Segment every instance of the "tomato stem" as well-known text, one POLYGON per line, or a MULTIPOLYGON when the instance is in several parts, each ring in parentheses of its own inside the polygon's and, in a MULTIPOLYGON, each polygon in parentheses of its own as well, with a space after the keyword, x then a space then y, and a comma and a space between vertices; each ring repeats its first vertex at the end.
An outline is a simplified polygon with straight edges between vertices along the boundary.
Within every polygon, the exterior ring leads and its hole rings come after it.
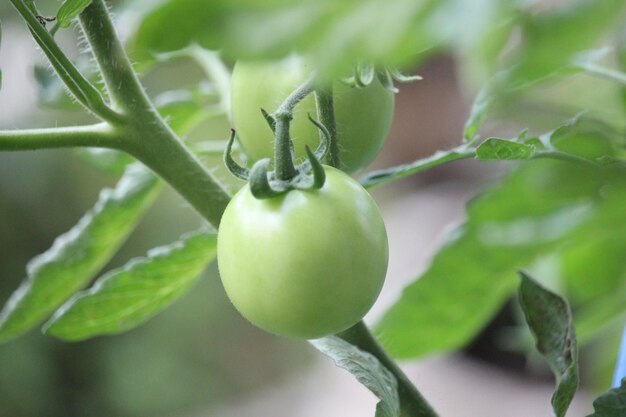
POLYGON ((400 398, 401 416, 406 417, 437 417, 437 414, 428 403, 392 358, 391 359, 387 353, 371 333, 362 320, 352 327, 342 332, 337 334, 338 337, 375 356, 380 362, 384 366, 396 377, 398 384, 398 393, 400 398))
MULTIPOLYGON (((321 87, 318 86, 315 91, 315 94, 317 110, 320 121, 327 129, 330 137, 330 146, 329 153, 327 158, 329 165, 339 169, 341 168, 335 116, 332 85, 330 82, 327 86, 321 87)), ((320 136, 324 134, 324 133, 320 131, 320 136)))
POLYGON ((315 76, 312 76, 289 95, 275 112, 273 115, 276 121, 275 130, 274 161, 276 179, 285 181, 289 181, 297 175, 297 171, 294 164, 293 155, 292 144, 289 131, 291 121, 293 118, 293 111, 297 104, 313 91, 315 76))
POLYGON ((101 119, 113 123, 121 122, 122 116, 109 107, 97 88, 85 78, 59 47, 50 33, 40 22, 32 11, 23 0, 11 0, 12 4, 27 24, 33 37, 50 62, 55 71, 61 79, 73 97, 83 106, 101 119))

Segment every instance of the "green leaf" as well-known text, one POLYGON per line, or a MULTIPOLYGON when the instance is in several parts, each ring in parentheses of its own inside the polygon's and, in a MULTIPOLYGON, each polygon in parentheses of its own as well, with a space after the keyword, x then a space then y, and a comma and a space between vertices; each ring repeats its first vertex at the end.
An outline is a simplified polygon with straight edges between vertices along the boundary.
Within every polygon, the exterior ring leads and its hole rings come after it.
POLYGON ((479 145, 476 151, 476 159, 481 160, 521 160, 533 158, 535 151, 535 147, 532 145, 517 143, 509 140, 497 138, 489 138, 479 145))
POLYGON ((66 1, 62 4, 57 13, 57 22, 61 28, 67 28, 71 24, 72 20, 78 16, 86 8, 90 5, 92 0, 64 0, 66 1))
POLYGON ((475 98, 471 108, 469 117, 464 126, 464 139, 467 141, 471 141, 478 133, 486 118, 488 113, 492 106, 494 101, 493 90, 491 86, 487 85, 479 91, 475 98))
POLYGON ((191 130, 192 127, 209 118, 224 115, 224 111, 221 105, 217 100, 219 96, 218 92, 214 89, 212 84, 206 83, 203 83, 190 89, 169 91, 156 97, 154 101, 161 114, 166 120, 171 128, 179 134, 183 135, 191 130))
POLYGON ((126 153, 114 150, 101 148, 84 148, 77 151, 78 157, 92 167, 104 173, 116 175, 121 175, 126 170, 127 166, 134 162, 134 158, 127 154, 126 153))
POLYGON ((593 402, 594 412, 586 417, 623 417, 626 413, 626 378, 623 378, 620 387, 611 389, 599 397, 593 402))
POLYGON ((544 356, 556 378, 556 388, 551 401, 556 417, 564 417, 578 386, 578 357, 576 337, 572 322, 572 315, 568 304, 565 299, 549 291, 538 284, 526 272, 520 271, 521 281, 519 292, 519 298, 527 322, 535 339, 537 350, 544 356))
POLYGON ((70 296, 87 284, 110 259, 132 230, 141 216, 150 205, 160 190, 159 183, 156 177, 141 165, 131 165, 115 188, 103 190, 96 205, 85 214, 75 227, 57 238, 49 250, 31 260, 27 266, 27 277, 16 291, 12 295, 0 313, 0 343, 16 337, 41 322, 70 296))
POLYGON ((398 417, 400 413, 400 402, 399 398, 396 378, 373 355, 360 349, 336 336, 332 336, 310 341, 311 344, 321 352, 331 358, 340 367, 348 371, 356 377, 358 381, 368 388, 371 392, 377 396, 380 400, 376 408, 376 417, 398 417))
POLYGON ((417 2, 410 0, 391 0, 382 5, 378 0, 356 1, 310 0, 297 2, 278 0, 260 2, 249 0, 234 2, 199 2, 195 0, 167 0, 154 9, 143 21, 139 29, 134 47, 139 55, 177 50, 196 43, 210 49, 221 49, 227 57, 242 59, 277 58, 294 52, 307 53, 322 73, 329 69, 339 73, 348 70, 354 63, 362 60, 395 65, 414 60, 416 51, 426 51, 443 39, 443 25, 437 25, 433 20, 441 18, 441 10, 449 1, 428 0, 417 2))
POLYGON ((545 160, 527 162, 499 185, 483 193, 468 206, 466 223, 451 234, 441 250, 437 253, 424 273, 404 290, 398 302, 389 309, 375 329, 376 334, 385 347, 396 357, 407 358, 460 348, 470 341, 475 334, 482 329, 508 298, 513 295, 517 285, 516 270, 533 264, 538 258, 558 249, 568 242, 600 235, 623 219, 623 209, 626 205, 626 181, 623 169, 595 169, 577 164, 545 160))
POLYGON ((573 56, 593 46, 603 34, 612 29, 618 21, 626 5, 622 0, 578 0, 567 4, 567 6, 552 12, 531 15, 527 12, 522 22, 522 47, 514 63, 515 66, 511 74, 510 81, 517 85, 535 82, 569 67, 573 56))
POLYGON ((153 249, 147 253, 147 257, 132 260, 124 267, 111 271, 97 280, 91 288, 78 293, 65 303, 44 326, 44 332, 69 341, 77 341, 100 335, 120 333, 131 329, 144 322, 164 309, 181 296, 195 283, 206 266, 214 259, 216 251, 216 235, 203 231, 184 235, 180 240, 170 245, 153 249))

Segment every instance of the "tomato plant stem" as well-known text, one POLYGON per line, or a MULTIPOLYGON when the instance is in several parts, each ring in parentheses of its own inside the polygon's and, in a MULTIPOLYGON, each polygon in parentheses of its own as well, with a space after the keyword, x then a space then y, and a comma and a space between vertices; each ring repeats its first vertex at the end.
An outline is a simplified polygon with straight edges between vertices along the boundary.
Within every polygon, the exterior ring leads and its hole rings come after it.
MULTIPOLYGON (((103 0, 93 0, 89 6, 79 15, 80 23, 83 31, 98 65, 112 102, 116 107, 127 113, 132 113, 133 118, 146 118, 145 112, 153 112, 153 107, 143 89, 119 39, 109 15, 107 8, 103 0)), ((147 118, 152 118, 149 114, 147 118)))
POLYGON ((398 393, 400 398, 401 414, 402 417, 437 417, 437 414, 423 397, 404 373, 395 362, 385 351, 371 333, 362 320, 352 327, 336 335, 344 340, 373 355, 396 377, 398 384, 398 393))
POLYGON ((292 144, 289 131, 291 121, 293 118, 293 111, 297 104, 313 91, 314 87, 314 77, 311 77, 288 96, 274 113, 273 115, 276 121, 275 128, 274 162, 276 177, 281 180, 287 181, 293 178, 297 173, 294 164, 292 152, 292 144))
POLYGON ((34 39, 41 48, 55 70, 70 92, 76 99, 79 103, 99 117, 104 120, 114 123, 120 120, 121 116, 107 105, 99 91, 87 80, 67 57, 56 43, 53 37, 37 19, 32 11, 23 0, 11 0, 13 5, 26 22, 34 39))
POLYGON ((106 6, 103 0, 93 0, 79 17, 82 28, 89 43, 115 107, 120 109, 125 116, 124 122, 115 126, 116 131, 124 138, 121 148, 137 158, 165 180, 175 189, 204 217, 217 229, 224 210, 230 199, 229 194, 171 129, 159 114, 142 87, 117 35, 106 6))
MULTIPOLYGON (((341 163, 340 159, 335 116, 333 94, 332 83, 327 86, 316 88, 315 93, 317 110, 320 121, 326 128, 330 136, 330 147, 328 157, 327 157, 329 165, 339 169, 341 168, 341 163)), ((324 134, 321 131, 320 136, 324 134)))
POLYGON ((94 125, 18 130, 14 130, 0 131, 0 151, 12 151, 33 150, 47 148, 84 147, 98 147, 119 149, 122 145, 120 136, 115 133, 108 124, 103 123, 94 125))

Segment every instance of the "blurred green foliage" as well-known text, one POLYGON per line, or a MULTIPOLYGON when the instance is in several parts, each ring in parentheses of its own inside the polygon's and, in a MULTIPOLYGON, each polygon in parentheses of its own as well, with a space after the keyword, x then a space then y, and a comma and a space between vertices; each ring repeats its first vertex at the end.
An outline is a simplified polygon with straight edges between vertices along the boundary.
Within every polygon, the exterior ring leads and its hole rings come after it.
MULTIPOLYGON (((226 60, 282 57, 295 52, 310 55, 324 75, 345 74, 355 62, 368 61, 413 69, 435 54, 455 55, 464 89, 472 94, 485 87, 468 127, 467 140, 478 139, 490 122, 506 122, 509 130, 529 128, 532 134, 551 129, 584 109, 587 126, 563 130, 549 140, 557 150, 598 162, 597 168, 563 161, 533 161, 522 164, 500 183, 492 186, 469 205, 467 222, 454 233, 423 274, 406 291, 378 325, 377 332, 392 353, 405 358, 458 349, 470 341, 513 294, 517 285, 516 268, 526 267, 570 299, 581 340, 601 351, 615 352, 597 341, 612 343, 605 330, 626 316, 626 271, 623 260, 626 249, 626 205, 624 88, 617 81, 593 79, 574 61, 590 49, 607 46, 610 54, 600 56, 597 64, 626 68, 626 3, 622 0, 575 0, 557 3, 505 0, 361 0, 251 1, 162 0, 129 2, 114 6, 130 51, 153 98, 173 128, 197 149, 208 149, 207 140, 224 140, 228 132, 227 109, 221 108, 224 88, 205 81, 206 75, 185 48, 195 45, 221 50, 226 60), (548 275, 540 267, 548 259, 553 267, 548 275)), ((265 335, 244 324, 227 303, 212 268, 187 296, 143 327, 119 337, 65 345, 35 333, 0 348, 0 416, 111 416, 186 413, 252 390, 288 374, 303 363, 301 346, 265 335), (248 353, 249 346, 257 347, 254 356, 248 353)), ((117 177, 132 159, 113 153, 83 153, 83 158, 101 171, 94 171, 72 161, 67 153, 43 153, 37 156, 0 154, 0 250, 2 257, 0 288, 3 302, 18 285, 28 258, 45 250, 56 235, 67 231, 96 198, 98 187, 113 184, 110 176, 117 177)), ((120 265, 152 246, 170 242, 183 232, 197 227, 197 217, 180 215, 181 201, 166 195, 104 270, 120 265)), ((64 110, 76 107, 62 95, 63 87, 41 67, 35 71, 42 104, 64 110)), ((532 156, 531 144, 491 141, 481 150, 481 159, 523 159, 532 156)), ((221 167, 220 156, 210 152, 201 156, 232 189, 238 186, 221 167)), ((61 4, 41 0, 40 9, 50 14, 61 4)), ((0 17, 16 18, 5 3, 0 6, 0 17)), ((81 64, 90 80, 98 76, 81 64)), ((61 35, 76 41, 72 32, 64 31, 61 35)), ((74 114, 66 117, 68 122, 80 118, 74 114)))

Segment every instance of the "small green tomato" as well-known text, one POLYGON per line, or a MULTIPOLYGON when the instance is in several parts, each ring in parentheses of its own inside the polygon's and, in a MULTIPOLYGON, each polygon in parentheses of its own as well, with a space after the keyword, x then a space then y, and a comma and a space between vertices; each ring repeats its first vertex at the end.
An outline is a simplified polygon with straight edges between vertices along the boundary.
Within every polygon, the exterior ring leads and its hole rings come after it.
MULTIPOLYGON (((303 60, 297 57, 293 57, 280 61, 238 61, 233 69, 232 82, 232 118, 241 145, 252 162, 264 158, 273 156, 274 137, 260 111, 261 107, 270 113, 276 110, 287 97, 291 93, 309 77, 312 70, 303 60)), ((388 134, 392 120, 394 105, 394 94, 383 87, 376 78, 369 86, 362 88, 352 87, 336 81, 333 85, 333 94, 337 134, 343 171, 353 172, 366 166, 373 161, 382 147, 388 134)), ((290 129, 297 157, 304 158, 304 144, 315 149, 319 141, 319 130, 307 119, 307 113, 314 117, 317 113, 314 96, 310 94, 296 107, 290 129)))
POLYGON ((326 181, 322 188, 315 190, 293 190, 274 198, 259 200, 252 195, 247 184, 233 198, 225 210, 218 232, 218 265, 223 285, 234 306, 250 322, 271 333, 292 337, 310 339, 333 334, 346 329, 357 323, 373 305, 382 287, 388 265, 388 247, 386 231, 381 215, 373 199, 361 185, 346 174, 331 167, 325 167, 326 181))

